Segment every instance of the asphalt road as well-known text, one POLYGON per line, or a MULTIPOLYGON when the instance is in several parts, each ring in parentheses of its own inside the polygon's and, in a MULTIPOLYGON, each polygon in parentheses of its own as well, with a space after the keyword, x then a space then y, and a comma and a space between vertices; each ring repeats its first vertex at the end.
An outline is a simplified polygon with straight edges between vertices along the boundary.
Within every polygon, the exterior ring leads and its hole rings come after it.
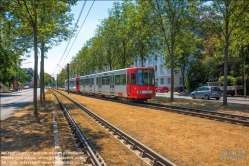
MULTIPOLYGON (((16 112, 25 106, 29 104, 33 101, 33 89, 26 89, 28 90, 17 91, 19 92, 7 93, 0 93, 0 103, 1 107, 0 108, 1 114, 0 119, 1 121, 11 116, 16 112)), ((40 89, 37 89, 37 93, 39 97, 40 94, 40 89)))
MULTIPOLYGON (((227 98, 228 105, 230 103, 244 104, 249 105, 249 96, 247 96, 247 98, 242 97, 238 97, 234 96, 235 97, 229 96, 227 98)), ((204 100, 202 99, 192 99, 190 95, 183 95, 176 92, 174 94, 174 98, 181 98, 193 100, 204 100)), ((170 97, 170 92, 168 93, 158 93, 157 91, 156 96, 169 97, 170 97)), ((223 97, 221 97, 220 100, 212 99, 211 97, 210 101, 215 102, 223 102, 223 97)))

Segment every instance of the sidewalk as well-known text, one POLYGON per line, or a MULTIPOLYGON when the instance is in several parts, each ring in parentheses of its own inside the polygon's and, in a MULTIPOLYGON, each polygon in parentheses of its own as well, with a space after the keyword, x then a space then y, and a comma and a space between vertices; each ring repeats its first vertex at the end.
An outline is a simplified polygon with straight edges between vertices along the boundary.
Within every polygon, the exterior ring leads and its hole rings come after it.
POLYGON ((38 117, 34 117, 33 112, 33 105, 31 104, 23 109, 22 109, 16 113, 11 117, 1 122, 1 166, 16 165, 16 166, 25 165, 54 165, 52 162, 54 162, 54 150, 55 148, 54 143, 54 139, 52 115, 52 111, 51 100, 48 99, 43 105, 42 107, 39 107, 39 113, 38 117), (50 162, 46 164, 45 162, 50 162))
MULTIPOLYGON (((233 100, 237 103, 240 101, 244 102, 248 101, 248 105, 249 103, 249 96, 247 96, 247 98, 242 97, 244 96, 232 96, 228 95, 227 98, 227 99, 231 101, 233 100)), ((176 92, 174 92, 174 97, 179 98, 191 99, 191 92, 189 93, 184 94, 176 92)), ((157 97, 158 96, 170 97, 170 92, 166 93, 157 93, 157 97)), ((220 100, 221 102, 222 98, 222 96, 220 100)))

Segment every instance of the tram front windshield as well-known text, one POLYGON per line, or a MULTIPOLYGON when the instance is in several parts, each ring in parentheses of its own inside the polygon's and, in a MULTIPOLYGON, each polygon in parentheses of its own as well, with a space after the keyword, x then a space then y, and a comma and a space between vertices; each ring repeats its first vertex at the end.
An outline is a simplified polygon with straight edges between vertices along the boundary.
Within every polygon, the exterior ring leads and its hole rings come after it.
POLYGON ((138 79, 138 84, 139 86, 148 85, 154 85, 154 71, 150 69, 140 69, 137 71, 138 79))

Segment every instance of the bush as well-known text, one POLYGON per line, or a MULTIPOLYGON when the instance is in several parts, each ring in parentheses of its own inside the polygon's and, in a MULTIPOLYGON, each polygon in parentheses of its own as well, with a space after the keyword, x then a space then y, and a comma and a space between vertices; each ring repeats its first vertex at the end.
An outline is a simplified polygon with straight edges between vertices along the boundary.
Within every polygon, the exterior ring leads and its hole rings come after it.
MULTIPOLYGON (((235 82, 235 78, 231 76, 227 76, 227 86, 232 86, 235 82)), ((221 76, 218 80, 218 81, 221 85, 222 87, 224 83, 224 76, 221 76)))
POLYGON ((200 82, 199 82, 195 80, 193 80, 187 77, 186 79, 185 77, 185 85, 187 89, 187 92, 190 92, 196 89, 196 88, 200 86, 200 82))
POLYGON ((243 83, 243 78, 242 77, 238 77, 234 79, 233 85, 243 85, 244 81, 243 83))

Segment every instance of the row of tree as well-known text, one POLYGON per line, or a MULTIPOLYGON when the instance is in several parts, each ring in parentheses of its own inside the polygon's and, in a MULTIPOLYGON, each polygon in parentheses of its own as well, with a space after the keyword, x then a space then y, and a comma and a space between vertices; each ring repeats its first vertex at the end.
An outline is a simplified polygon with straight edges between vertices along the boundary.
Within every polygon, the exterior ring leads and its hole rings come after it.
MULTIPOLYGON (((115 2, 113 7, 109 12, 108 18, 102 20, 100 25, 96 29, 95 36, 88 40, 70 62, 70 72, 72 77, 75 74, 81 75, 93 73, 97 71, 103 71, 107 67, 111 70, 121 68, 129 67, 134 64, 135 60, 140 59, 143 63, 150 55, 163 56, 165 60, 165 66, 171 69, 171 101, 173 101, 174 83, 174 73, 180 72, 186 73, 187 79, 183 78, 190 89, 194 82, 204 82, 212 80, 218 80, 219 76, 224 76, 224 88, 223 105, 227 104, 226 88, 228 75, 235 77, 244 77, 249 71, 248 63, 249 57, 248 49, 249 43, 248 22, 249 14, 249 1, 245 0, 236 1, 232 0, 197 1, 189 0, 162 0, 148 1, 138 0, 134 1, 115 2)), ((66 77, 66 70, 62 70, 58 77, 60 83, 62 84, 66 77)))
MULTIPOLYGON (((151 55, 164 55, 166 68, 171 68, 171 99, 173 102, 174 77, 174 73, 180 71, 183 73, 187 72, 187 83, 192 86, 191 81, 199 81, 201 82, 218 79, 220 76, 224 76, 224 90, 226 92, 227 78, 228 74, 234 77, 241 76, 244 78, 248 70, 248 32, 249 2, 246 0, 235 1, 235 0, 212 1, 170 0, 146 1, 139 0, 135 1, 127 1, 114 3, 113 7, 109 12, 109 17, 101 21, 101 24, 97 27, 95 36, 88 40, 74 57, 70 63, 70 72, 74 74, 87 74, 103 70, 108 67, 110 70, 132 66, 135 60, 139 59, 143 62, 151 55)), ((22 59, 20 57, 25 56, 33 47, 35 60, 34 71, 34 108, 36 114, 37 112, 37 84, 38 48, 40 49, 41 57, 41 99, 45 100, 44 87, 44 61, 45 53, 54 45, 72 36, 73 32, 70 26, 72 19, 69 8, 77 2, 75 0, 67 1, 41 1, 35 0, 31 1, 19 0, 2 0, 0 6, 1 22, 0 20, 1 43, 0 47, 1 51, 1 81, 4 77, 3 74, 10 73, 9 75, 13 75, 10 71, 15 71, 20 64, 22 59)), ((66 74, 66 70, 62 70, 57 79, 63 84, 66 74)), ((224 91, 223 105, 227 104, 227 97, 224 91)))
POLYGON ((8 81, 11 82, 11 78, 18 76, 20 69, 20 65, 22 61, 30 52, 33 48, 34 54, 34 92, 33 96, 34 110, 34 114, 37 115, 37 97, 38 75, 38 51, 40 50, 41 65, 40 74, 40 88, 41 86, 40 100, 41 104, 44 99, 45 101, 44 82, 44 63, 45 53, 53 46, 58 44, 62 41, 72 37, 73 33, 71 25, 72 23, 73 17, 71 13, 71 6, 76 4, 76 0, 59 1, 55 0, 44 1, 36 0, 29 1, 23 0, 1 0, 0 5, 0 38, 1 42, 0 49, 1 56, 0 71, 0 79, 3 81, 7 81, 5 75, 9 75, 10 77, 8 81))

